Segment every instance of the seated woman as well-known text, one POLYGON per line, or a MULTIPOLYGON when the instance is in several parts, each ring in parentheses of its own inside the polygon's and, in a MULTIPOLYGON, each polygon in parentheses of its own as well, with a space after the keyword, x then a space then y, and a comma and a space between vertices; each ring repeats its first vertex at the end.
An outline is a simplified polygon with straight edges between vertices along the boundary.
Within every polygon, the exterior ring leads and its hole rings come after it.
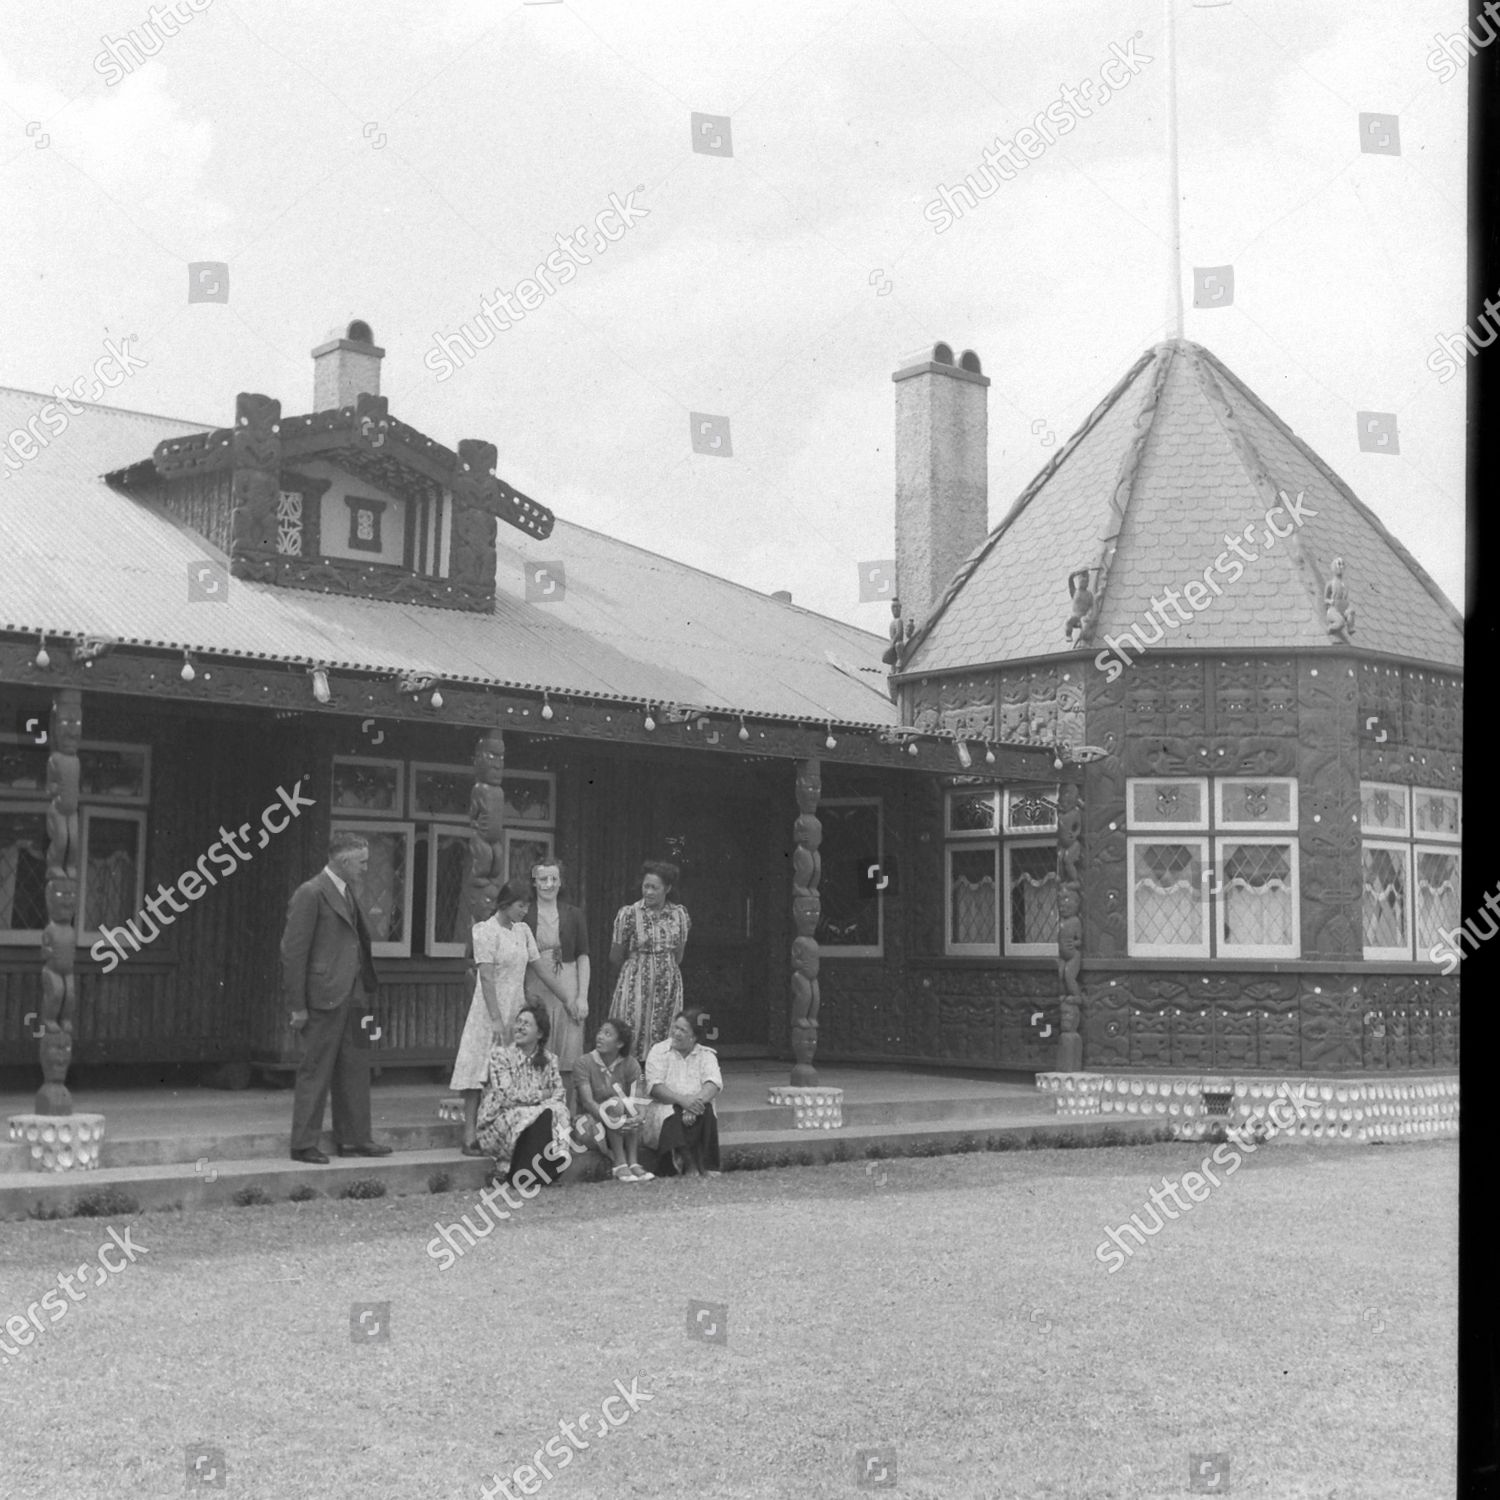
POLYGON ((643 1073, 638 1062, 630 1054, 633 1038, 628 1022, 611 1017, 600 1024, 594 1050, 578 1061, 575 1072, 579 1109, 578 1133, 612 1161, 614 1178, 623 1182, 652 1180, 653 1174, 638 1163, 637 1156, 644 1106, 635 1096, 643 1073))
POLYGON ((512 1184, 519 1171, 531 1171, 544 1185, 553 1182, 571 1158, 569 1116, 557 1060, 544 1046, 550 1034, 546 1009, 529 1003, 517 1012, 510 1046, 498 1041, 490 1051, 487 1075, 478 1112, 478 1143, 496 1161, 492 1179, 512 1184))
POLYGON ((722 1078, 715 1052, 702 1045, 703 1011, 685 1009, 673 1020, 666 1040, 653 1046, 646 1057, 645 1081, 652 1103, 648 1105, 641 1140, 670 1160, 675 1174, 718 1175, 719 1157, 717 1122, 712 1100, 722 1089, 722 1078))

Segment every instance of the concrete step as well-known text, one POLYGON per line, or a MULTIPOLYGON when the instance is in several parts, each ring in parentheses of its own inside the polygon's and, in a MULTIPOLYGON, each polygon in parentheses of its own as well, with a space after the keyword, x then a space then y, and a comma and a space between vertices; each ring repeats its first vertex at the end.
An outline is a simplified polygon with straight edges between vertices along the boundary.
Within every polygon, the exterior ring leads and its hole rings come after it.
MULTIPOLYGON (((111 1135, 106 1117, 106 1131, 101 1153, 101 1169, 107 1169, 284 1158, 288 1150, 288 1128, 147 1135, 111 1135)), ((843 1117, 845 1128, 870 1127, 886 1133, 916 1124, 946 1122, 955 1125, 1050 1112, 1047 1102, 1030 1095, 1013 1102, 997 1101, 993 1088, 955 1097, 845 1103, 843 1117)), ((429 1122, 382 1125, 376 1130, 379 1139, 401 1153, 451 1150, 461 1142, 460 1126, 437 1117, 439 1102, 447 1096, 435 1090, 429 1122)), ((765 1132, 790 1131, 794 1136, 819 1133, 795 1130, 790 1105, 740 1105, 720 1111, 720 1141, 735 1141, 765 1132)), ((0 1142, 0 1174, 28 1169, 25 1147, 0 1142)), ((332 1137, 325 1134, 322 1149, 333 1155, 332 1137)))
MULTIPOLYGON (((304 1184, 324 1196, 338 1197, 356 1180, 383 1183, 386 1197, 430 1194, 430 1180, 436 1172, 447 1176, 449 1191, 477 1193, 492 1165, 487 1158, 467 1158, 452 1146, 436 1149, 398 1149, 392 1156, 380 1158, 334 1158, 326 1166, 292 1162, 282 1135, 276 1156, 107 1166, 85 1173, 0 1172, 0 1220, 68 1216, 79 1201, 111 1188, 133 1200, 138 1209, 190 1209, 233 1203, 237 1193, 255 1189, 281 1202, 304 1184)), ((1099 1143, 1124 1136, 1143 1136, 1159 1128, 1159 1122, 1127 1119, 1066 1119, 1040 1113, 1026 1118, 1007 1114, 972 1120, 917 1120, 892 1128, 867 1123, 830 1131, 786 1129, 738 1132, 728 1139, 720 1132, 725 1169, 787 1161, 797 1164, 865 1158, 873 1146, 885 1157, 938 1154, 981 1146, 991 1137, 1007 1137, 1019 1149, 1032 1140, 1099 1143)), ((609 1169, 597 1155, 571 1161, 558 1186, 604 1180, 609 1169)))

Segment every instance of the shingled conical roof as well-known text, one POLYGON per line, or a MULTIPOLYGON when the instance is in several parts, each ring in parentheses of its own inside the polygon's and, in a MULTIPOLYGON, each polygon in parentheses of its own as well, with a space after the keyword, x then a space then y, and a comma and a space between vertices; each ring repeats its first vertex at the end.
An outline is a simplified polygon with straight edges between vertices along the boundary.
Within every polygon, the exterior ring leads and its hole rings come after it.
POLYGON ((1252 527, 1243 576, 1230 583, 1217 573, 1223 592, 1168 634, 1164 647, 1205 652, 1347 649, 1326 627, 1323 591, 1333 557, 1341 555, 1356 617, 1353 646, 1454 669, 1462 666, 1462 617, 1424 570, 1334 472, 1208 350, 1176 339, 1145 353, 1027 488, 1004 519, 962 565, 909 650, 902 675, 942 672, 1067 653, 1068 573, 1091 567, 1100 606, 1090 645, 1096 651, 1149 614, 1152 596, 1203 578, 1232 537, 1252 527), (1265 517, 1283 493, 1300 501, 1306 520, 1290 537, 1266 543, 1265 517))

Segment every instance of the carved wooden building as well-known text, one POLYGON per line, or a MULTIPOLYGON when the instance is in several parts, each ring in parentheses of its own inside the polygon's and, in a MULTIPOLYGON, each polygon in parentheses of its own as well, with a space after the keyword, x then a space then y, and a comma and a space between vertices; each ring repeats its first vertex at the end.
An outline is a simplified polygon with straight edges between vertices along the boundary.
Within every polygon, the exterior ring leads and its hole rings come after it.
MULTIPOLYGON (((875 636, 565 522, 495 477, 495 447, 463 441, 453 451, 395 419, 378 391, 382 352, 357 322, 315 351, 315 411, 292 416, 266 396, 242 395, 222 430, 76 403, 59 433, 46 395, 0 391, 0 425, 36 439, 4 484, 0 535, 0 1065, 33 1076, 40 1039, 49 1089, 74 1064, 246 1063, 284 1071, 297 1055, 279 990, 276 949, 290 891, 321 864, 331 827, 358 828, 372 843, 366 890, 380 978, 378 1061, 444 1064, 454 1053, 469 999, 463 955, 475 869, 490 888, 543 853, 559 853, 590 920, 594 1018, 609 1007, 607 950, 614 911, 636 897, 642 858, 676 859, 693 924, 684 972, 689 998, 710 1008, 728 1054, 807 1052, 816 1038, 818 951, 849 959, 893 942, 903 907, 875 866, 894 844, 879 809, 904 817, 904 783, 952 761, 952 736, 902 733, 875 636), (794 785, 796 767, 817 760, 823 777, 794 785)), ((1050 751, 990 747, 1012 778, 1045 774, 1050 751)))
POLYGON ((481 441, 449 449, 391 417, 369 328, 357 323, 316 351, 313 414, 243 395, 224 430, 86 406, 57 433, 42 395, 0 391, 0 425, 37 439, 0 494, 0 1068, 36 1069, 37 1043, 68 1018, 75 1064, 292 1063, 275 953, 289 892, 320 864, 331 826, 369 836, 383 1063, 446 1063, 465 1016, 466 879, 477 857, 496 878, 556 851, 589 917, 595 1020, 606 1011, 609 929, 644 857, 675 858, 694 925, 683 972, 688 998, 713 1010, 724 1053, 788 1055, 798 1026, 825 1060, 952 1063, 1002 1069, 1348 1072, 1450 1068, 1457 1059, 1457 980, 1433 950, 1458 925, 1462 634, 1454 608, 1341 480, 1205 349, 1174 341, 1144 354, 991 531, 986 493, 986 381, 977 358, 941 346, 895 373, 898 620, 888 676, 877 637, 563 521, 495 477, 496 449, 481 441))
MULTIPOLYGON (((952 1054, 1010 1059, 1022 1017, 1064 1035, 1057 1068, 1341 1073, 1455 1067, 1458 1053, 1458 974, 1462 757, 1462 618, 1429 577, 1331 469, 1205 348, 1174 340, 1144 354, 989 532, 982 504, 984 379, 972 354, 956 362, 946 346, 898 373, 898 566, 904 618, 896 683, 905 723, 1008 741, 1087 746, 1052 796, 971 774, 928 785, 909 951, 866 977, 890 1009, 923 1011, 952 1054), (1050 961, 1061 941, 1061 999, 1050 961)), ((825 1048, 841 1045, 825 1019, 825 1048)))

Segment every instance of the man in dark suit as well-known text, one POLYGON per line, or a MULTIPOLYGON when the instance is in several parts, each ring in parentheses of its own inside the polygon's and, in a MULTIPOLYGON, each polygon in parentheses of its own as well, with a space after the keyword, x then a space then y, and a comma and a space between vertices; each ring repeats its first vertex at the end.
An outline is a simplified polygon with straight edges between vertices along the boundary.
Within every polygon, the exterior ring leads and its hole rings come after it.
POLYGON ((293 1160, 324 1164, 330 1159, 318 1148, 330 1086, 333 1098, 333 1131, 340 1156, 384 1156, 392 1149, 372 1142, 368 1042, 362 1027, 377 991, 368 926, 353 890, 353 882, 364 876, 369 860, 368 840, 352 831, 334 831, 330 839, 328 864, 317 876, 301 885, 292 896, 280 950, 293 1029, 303 1034, 304 1052, 297 1072, 290 1153, 293 1160))

